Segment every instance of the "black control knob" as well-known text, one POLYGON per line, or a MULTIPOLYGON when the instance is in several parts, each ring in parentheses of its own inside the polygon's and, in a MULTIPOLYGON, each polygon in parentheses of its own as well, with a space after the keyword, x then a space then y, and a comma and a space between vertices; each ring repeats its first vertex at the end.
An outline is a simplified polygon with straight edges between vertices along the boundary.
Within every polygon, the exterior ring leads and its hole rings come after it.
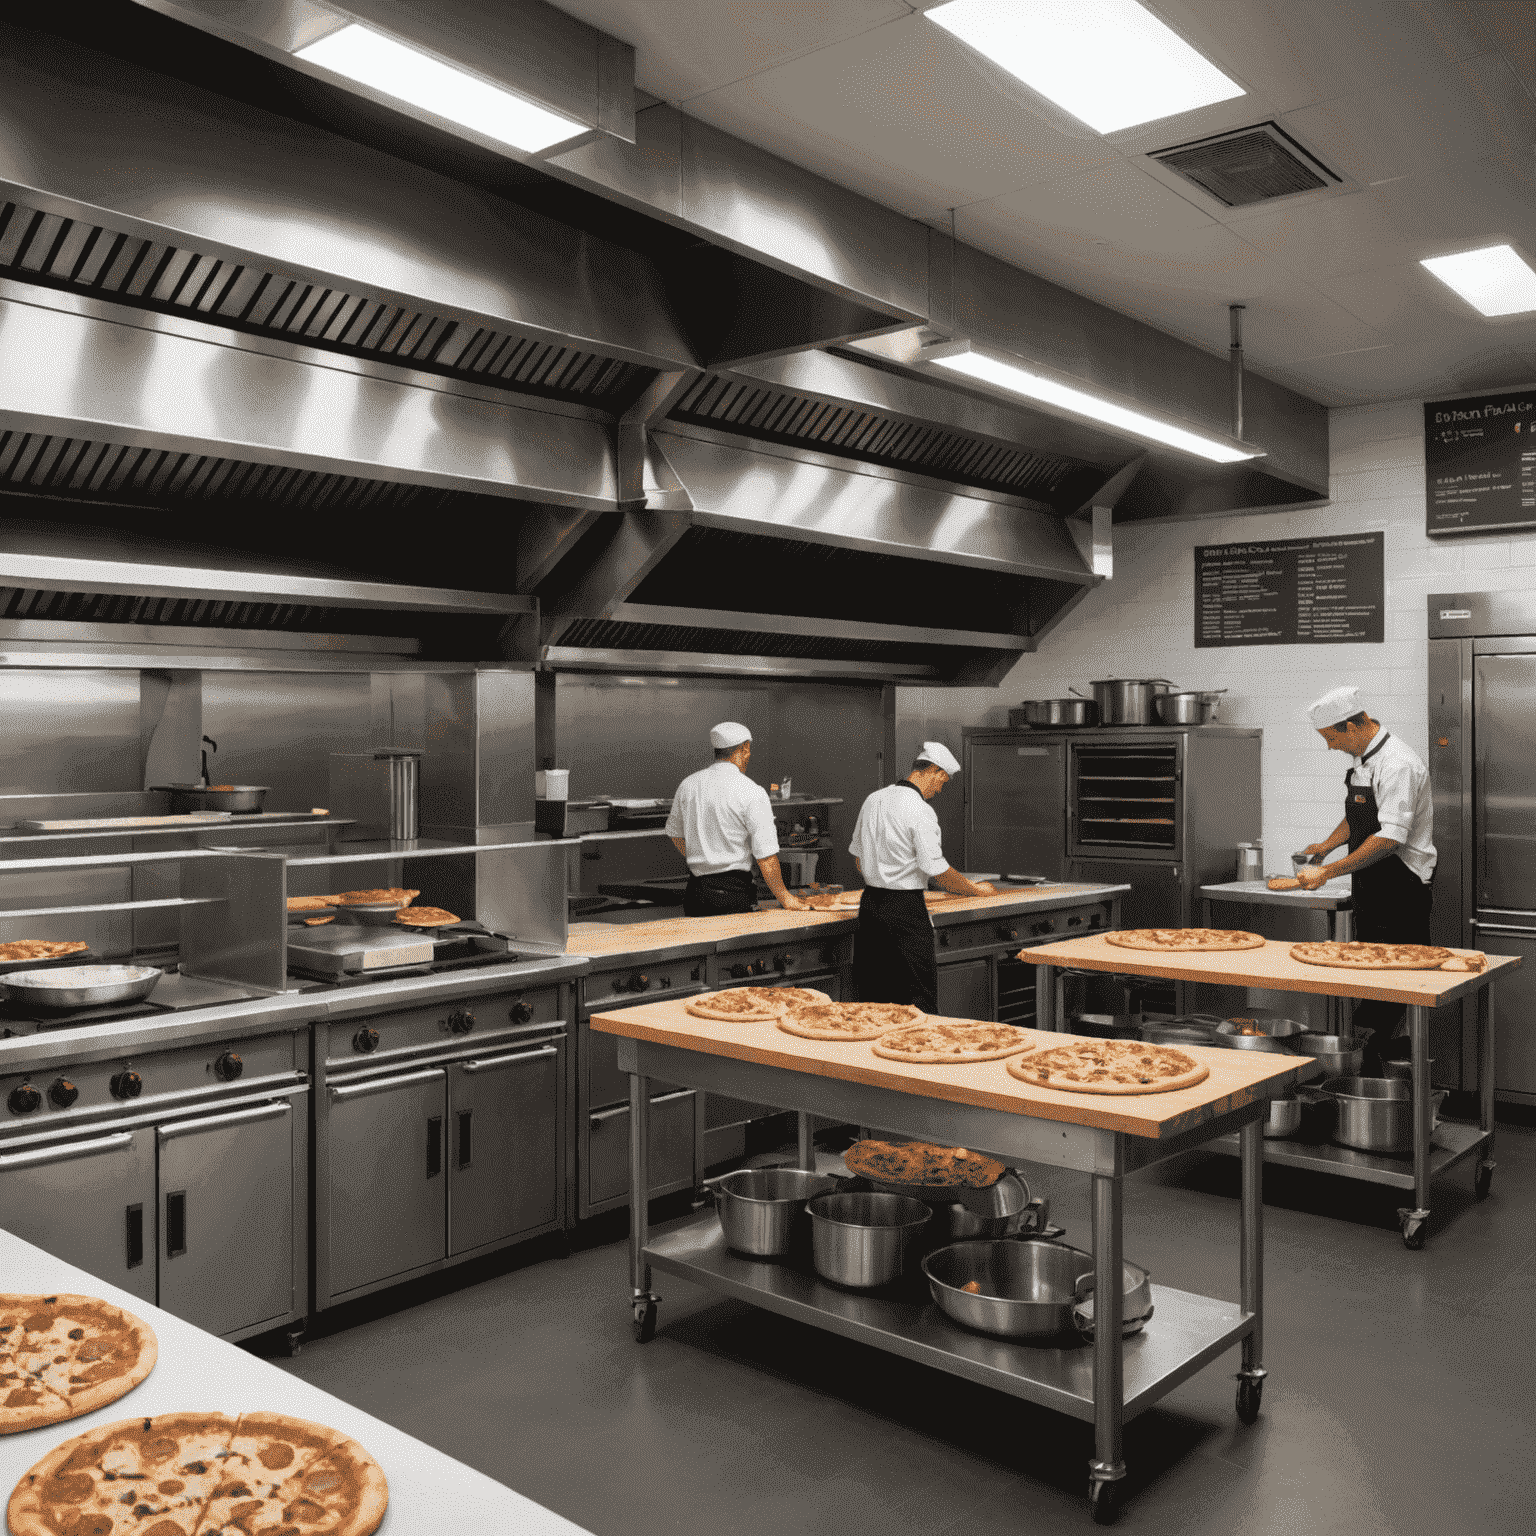
POLYGON ((633 991, 639 992, 643 992, 649 989, 651 982, 648 975, 642 973, 632 977, 631 987, 633 991))
POLYGON ((1043 920, 1032 925, 1031 932, 1034 935, 1043 935, 1053 932, 1054 924, 1049 920, 1043 920))
POLYGON ((949 947, 951 942, 951 937, 947 931, 939 930, 937 941, 940 947, 949 947))
POLYGON ((519 1000, 512 1004, 510 1011, 510 1020, 516 1024, 526 1024, 532 1021, 533 1015, 533 1009, 526 1002, 519 1000))
POLYGON ((1019 936, 1017 928, 1006 925, 999 925, 997 932, 1000 939, 1007 941, 1017 940, 1019 936))
POLYGON ((111 1077, 109 1087, 112 1095, 121 1100, 135 1099, 140 1096, 143 1085, 141 1075, 132 1070, 124 1070, 111 1077))
POLYGON ((49 1100, 58 1108, 65 1109, 73 1105, 79 1097, 78 1086, 61 1076, 51 1086, 48 1093, 49 1100))
POLYGON ((730 976, 734 979, 741 979, 751 974, 750 969, 746 964, 733 964, 730 968, 730 976))
POLYGON ((380 1041, 379 1032, 374 1028, 365 1026, 357 1031, 353 1038, 352 1044, 355 1050, 361 1053, 371 1053, 377 1049, 380 1041))
POLYGON ((792 956, 788 951, 773 957, 773 965, 776 971, 782 974, 788 971, 792 963, 792 956))
POLYGON ((755 975, 763 975, 767 973, 768 969, 768 961, 765 959, 760 959, 751 965, 751 973, 755 975))
POLYGON ((696 982, 701 980, 701 967, 695 965, 690 972, 690 979, 696 982))
POLYGON ((216 1076, 223 1081, 232 1081, 240 1077, 243 1071, 243 1060, 238 1054, 226 1051, 219 1056, 214 1063, 213 1069, 216 1076))
POLYGON ((448 1028, 451 1033, 458 1035, 466 1034, 474 1029, 476 1021, 473 1014, 467 1010, 457 1010, 448 1017, 448 1028))
POLYGON ((8 1098, 8 1106, 11 1112, 17 1114, 29 1114, 37 1110, 42 1105, 42 1094, 30 1084, 22 1084, 12 1090, 8 1098))

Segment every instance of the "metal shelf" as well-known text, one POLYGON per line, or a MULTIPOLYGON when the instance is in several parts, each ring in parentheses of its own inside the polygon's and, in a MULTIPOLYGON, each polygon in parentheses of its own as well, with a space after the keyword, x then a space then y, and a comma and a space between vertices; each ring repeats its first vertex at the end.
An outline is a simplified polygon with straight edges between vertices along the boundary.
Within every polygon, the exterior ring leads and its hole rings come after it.
MULTIPOLYGON (((921 1275, 902 1293, 863 1293, 843 1289, 797 1267, 742 1258, 727 1249, 716 1215, 706 1211, 677 1228, 652 1236, 645 1258, 656 1269, 786 1316, 1090 1422, 1094 1419, 1092 1348, 1086 1344, 1049 1347, 1026 1345, 975 1333, 953 1323, 930 1301, 921 1275)), ((1144 1332, 1123 1341, 1125 1417, 1139 1414, 1252 1331, 1253 1319, 1235 1304, 1154 1285, 1155 1315, 1144 1332)))
MULTIPOLYGON (((1307 1169, 1409 1191, 1415 1186, 1412 1155, 1398 1158, 1364 1152, 1328 1143, 1308 1143, 1282 1139, 1266 1139, 1263 1149, 1266 1162, 1307 1169)), ((1480 1150, 1492 1140, 1492 1133, 1479 1130, 1476 1126, 1445 1122, 1436 1127, 1431 1140, 1429 1170, 1431 1179, 1480 1150)), ((1210 1149, 1237 1156, 1239 1150, 1238 1137, 1230 1134, 1210 1141, 1210 1149)))
POLYGON ((348 851, 344 853, 288 858, 286 862, 289 869, 376 861, 464 854, 476 854, 522 847, 541 847, 560 842, 575 843, 581 839, 541 838, 522 838, 513 842, 475 843, 468 844, 452 840, 418 839, 399 841, 359 842, 342 844, 348 851))

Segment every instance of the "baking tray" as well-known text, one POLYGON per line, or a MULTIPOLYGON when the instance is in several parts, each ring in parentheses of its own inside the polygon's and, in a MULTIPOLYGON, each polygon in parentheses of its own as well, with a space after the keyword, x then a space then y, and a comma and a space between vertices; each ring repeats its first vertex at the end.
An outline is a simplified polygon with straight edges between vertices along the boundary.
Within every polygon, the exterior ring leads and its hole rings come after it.
POLYGON ((368 971, 381 968, 430 963, 434 959, 435 945, 432 938, 406 931, 346 924, 333 924, 303 930, 301 939, 290 936, 287 946, 288 963, 313 971, 331 974, 368 971))

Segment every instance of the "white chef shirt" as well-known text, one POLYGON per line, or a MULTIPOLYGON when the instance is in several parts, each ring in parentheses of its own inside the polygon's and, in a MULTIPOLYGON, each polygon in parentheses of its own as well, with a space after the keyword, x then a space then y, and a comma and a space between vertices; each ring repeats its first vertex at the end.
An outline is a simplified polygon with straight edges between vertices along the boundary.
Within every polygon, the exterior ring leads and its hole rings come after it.
POLYGON ((1413 750, 1384 729, 1366 750, 1370 760, 1353 759, 1352 777, 1356 788, 1368 785, 1374 790, 1381 835, 1400 843, 1395 853, 1422 881, 1429 882, 1437 861, 1437 853, 1432 841, 1433 809, 1428 770, 1413 750))
POLYGON ((751 871, 754 862, 778 854, 779 846, 769 798, 765 790, 727 760, 721 760, 686 777, 679 786, 665 827, 668 836, 685 839, 688 866, 693 875, 706 876, 733 870, 751 871))
POLYGON ((944 872, 949 864, 943 853, 939 823, 935 810, 913 787, 896 784, 876 791, 864 799, 848 850, 858 859, 865 884, 882 889, 923 890, 930 879, 944 872))

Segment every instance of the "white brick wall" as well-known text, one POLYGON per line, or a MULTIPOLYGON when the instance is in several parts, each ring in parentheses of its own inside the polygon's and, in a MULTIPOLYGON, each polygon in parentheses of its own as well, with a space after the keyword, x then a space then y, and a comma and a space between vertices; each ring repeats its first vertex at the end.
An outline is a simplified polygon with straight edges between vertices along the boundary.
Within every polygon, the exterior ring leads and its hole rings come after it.
MULTIPOLYGON (((1115 578, 1092 593, 996 690, 898 689, 898 757, 923 739, 942 738, 958 749, 963 724, 1006 724, 1006 709, 1024 698, 1066 696, 1070 683, 1084 689, 1097 676, 1166 676, 1182 687, 1228 688, 1220 718, 1226 723, 1263 727, 1263 821, 1268 871, 1289 871, 1288 853, 1330 830, 1342 815, 1344 757, 1326 751, 1301 714, 1308 701, 1337 683, 1356 683, 1366 694, 1369 709, 1423 756, 1427 750, 1426 595, 1433 590, 1519 590, 1536 583, 1536 533, 1432 541, 1424 534, 1422 402, 1410 401, 1331 411, 1331 503, 1311 510, 1121 526, 1115 529, 1115 578), (1384 644, 1237 647, 1196 651, 1193 641, 1195 545, 1378 531, 1385 534, 1386 615, 1384 644)), ((952 856, 959 858, 959 803, 939 806, 952 856)))

